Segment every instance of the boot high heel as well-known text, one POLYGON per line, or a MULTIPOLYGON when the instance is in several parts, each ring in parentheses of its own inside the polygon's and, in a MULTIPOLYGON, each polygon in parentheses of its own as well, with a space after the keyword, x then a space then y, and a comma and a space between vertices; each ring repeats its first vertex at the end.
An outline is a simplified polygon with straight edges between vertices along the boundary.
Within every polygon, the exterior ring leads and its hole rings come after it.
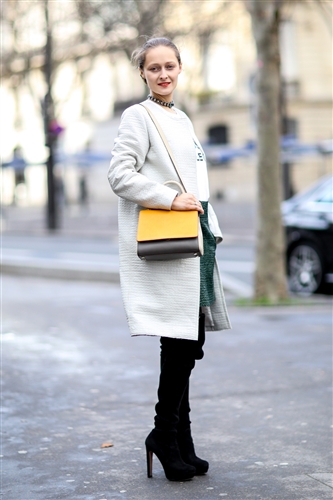
POLYGON ((152 470, 153 454, 155 454, 160 461, 164 470, 166 478, 171 481, 184 481, 192 479, 196 473, 196 469, 195 467, 184 462, 181 457, 177 442, 176 431, 164 431, 153 429, 146 439, 145 443, 146 447, 147 461, 147 474, 148 478, 152 478, 152 470))

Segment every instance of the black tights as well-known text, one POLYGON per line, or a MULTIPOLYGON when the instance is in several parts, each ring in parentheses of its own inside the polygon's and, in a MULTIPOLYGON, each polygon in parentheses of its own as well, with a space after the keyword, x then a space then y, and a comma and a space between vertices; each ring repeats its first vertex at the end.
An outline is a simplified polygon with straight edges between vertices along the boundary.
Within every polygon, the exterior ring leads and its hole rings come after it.
POLYGON ((155 428, 162 430, 176 430, 179 428, 185 429, 189 427, 190 423, 189 415, 190 411, 189 398, 189 381, 191 373, 195 365, 195 361, 203 358, 204 353, 202 348, 205 342, 204 315, 200 313, 199 322, 199 333, 197 341, 182 339, 178 339, 163 337, 161 339, 161 368, 158 392, 158 402, 156 405, 155 428))

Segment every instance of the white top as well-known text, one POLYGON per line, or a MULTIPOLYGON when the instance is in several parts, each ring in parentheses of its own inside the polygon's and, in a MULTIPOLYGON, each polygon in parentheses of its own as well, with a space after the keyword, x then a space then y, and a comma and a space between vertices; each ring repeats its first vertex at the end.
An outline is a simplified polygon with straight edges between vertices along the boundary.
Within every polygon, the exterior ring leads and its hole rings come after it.
POLYGON ((197 177, 198 188, 199 196, 200 201, 208 201, 209 197, 209 187, 207 171, 207 167, 206 160, 204 152, 201 147, 200 143, 193 137, 195 147, 196 155, 197 177))
MULTIPOLYGON (((208 175, 207 170, 207 166, 205 154, 201 146, 196 137, 193 137, 195 148, 196 154, 197 180, 199 196, 199 201, 208 201, 210 196, 209 187, 208 175)), ((219 226, 218 220, 212 206, 208 203, 208 218, 209 226, 212 232, 215 236, 217 243, 220 243, 223 239, 222 233, 219 226)))

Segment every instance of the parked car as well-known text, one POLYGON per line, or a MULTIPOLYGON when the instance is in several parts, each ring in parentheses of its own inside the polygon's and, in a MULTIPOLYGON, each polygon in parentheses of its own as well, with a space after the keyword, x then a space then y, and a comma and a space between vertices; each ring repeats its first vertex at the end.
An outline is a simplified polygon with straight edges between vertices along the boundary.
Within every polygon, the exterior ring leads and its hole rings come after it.
POLYGON ((305 191, 287 200, 282 203, 282 211, 283 221, 286 229, 287 247, 287 264, 290 288, 293 292, 302 293, 313 293, 326 290, 329 283, 333 283, 333 176, 329 175, 322 178, 315 184, 305 191))

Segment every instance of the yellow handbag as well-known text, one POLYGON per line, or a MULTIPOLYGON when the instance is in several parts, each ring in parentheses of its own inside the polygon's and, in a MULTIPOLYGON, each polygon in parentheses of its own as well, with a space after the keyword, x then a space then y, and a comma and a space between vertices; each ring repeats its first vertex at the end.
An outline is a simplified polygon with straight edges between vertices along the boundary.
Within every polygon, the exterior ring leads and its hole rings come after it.
MULTIPOLYGON (((137 239, 138 244, 137 249, 138 256, 143 260, 169 260, 195 257, 203 255, 203 239, 198 211, 183 211, 146 209, 140 211, 138 224, 137 239)), ((164 184, 173 183, 178 184, 181 189, 181 184, 174 181, 169 181, 164 184)))

